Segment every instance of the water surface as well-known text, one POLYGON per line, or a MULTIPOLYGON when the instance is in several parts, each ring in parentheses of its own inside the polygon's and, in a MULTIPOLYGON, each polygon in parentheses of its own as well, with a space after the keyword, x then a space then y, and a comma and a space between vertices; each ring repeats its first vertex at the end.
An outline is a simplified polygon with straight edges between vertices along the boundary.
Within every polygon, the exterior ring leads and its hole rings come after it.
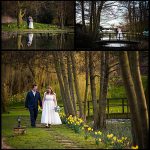
POLYGON ((26 49, 26 50, 30 49, 41 50, 58 49, 73 49, 74 47, 74 34, 72 33, 18 33, 12 33, 4 32, 6 33, 2 33, 2 49, 22 49, 26 49))

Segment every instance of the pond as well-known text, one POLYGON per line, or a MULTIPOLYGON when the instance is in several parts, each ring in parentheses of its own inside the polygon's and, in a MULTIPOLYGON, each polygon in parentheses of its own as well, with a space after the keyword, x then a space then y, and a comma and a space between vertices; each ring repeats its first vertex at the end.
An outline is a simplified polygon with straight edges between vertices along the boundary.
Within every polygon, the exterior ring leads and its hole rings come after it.
POLYGON ((2 35, 2 49, 10 49, 8 50, 17 49, 19 50, 22 49, 28 50, 29 49, 40 50, 61 49, 73 49, 74 47, 74 34, 72 33, 15 33, 3 32, 2 35))

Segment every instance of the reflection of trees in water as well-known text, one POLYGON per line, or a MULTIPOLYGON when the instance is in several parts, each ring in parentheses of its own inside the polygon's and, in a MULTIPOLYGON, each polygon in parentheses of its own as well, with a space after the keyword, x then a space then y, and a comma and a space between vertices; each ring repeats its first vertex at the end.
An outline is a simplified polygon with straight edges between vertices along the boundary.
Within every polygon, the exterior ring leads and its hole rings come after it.
POLYGON ((19 49, 23 48, 22 40, 22 36, 23 35, 19 34, 17 36, 17 49, 19 49))
POLYGON ((29 35, 31 35, 31 33, 24 34, 20 33, 22 34, 11 35, 11 37, 9 39, 5 40, 2 41, 3 46, 2 44, 3 49, 11 49, 9 48, 18 49, 59 49, 72 48, 73 46, 73 35, 65 33, 36 33, 31 36, 29 41, 29 35), (30 43, 32 44, 29 44, 30 43))
POLYGON ((48 33, 47 34, 43 33, 44 34, 40 33, 38 39, 39 40, 43 40, 39 42, 42 44, 40 45, 49 44, 44 46, 47 47, 48 45, 53 47, 57 49, 64 49, 66 44, 67 41, 68 43, 69 38, 68 40, 67 34, 62 33, 58 34, 54 34, 48 33))

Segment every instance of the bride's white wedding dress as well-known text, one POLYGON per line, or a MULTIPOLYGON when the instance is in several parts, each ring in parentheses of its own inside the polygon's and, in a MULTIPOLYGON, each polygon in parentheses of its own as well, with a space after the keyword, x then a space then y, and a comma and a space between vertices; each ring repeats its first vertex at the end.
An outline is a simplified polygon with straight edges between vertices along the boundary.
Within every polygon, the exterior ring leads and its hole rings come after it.
POLYGON ((33 26, 33 21, 30 21, 29 24, 29 28, 31 29, 35 28, 33 26))
POLYGON ((118 30, 117 39, 120 39, 118 40, 123 39, 123 35, 121 29, 119 27, 118 30))
POLYGON ((58 124, 62 124, 60 117, 57 111, 56 113, 54 107, 55 109, 54 96, 54 95, 44 93, 45 97, 44 95, 44 101, 43 108, 42 112, 41 123, 54 125, 58 124))

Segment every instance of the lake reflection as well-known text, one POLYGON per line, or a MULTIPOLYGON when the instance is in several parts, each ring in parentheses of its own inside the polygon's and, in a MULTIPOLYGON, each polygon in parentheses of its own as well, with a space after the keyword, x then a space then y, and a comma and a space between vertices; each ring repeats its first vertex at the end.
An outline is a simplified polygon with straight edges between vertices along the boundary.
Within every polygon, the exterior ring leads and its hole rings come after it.
POLYGON ((12 33, 2 33, 2 49, 31 49, 40 50, 57 49, 73 49, 74 47, 74 34, 72 33, 59 33, 55 34, 49 33, 26 33, 22 34, 12 33))

